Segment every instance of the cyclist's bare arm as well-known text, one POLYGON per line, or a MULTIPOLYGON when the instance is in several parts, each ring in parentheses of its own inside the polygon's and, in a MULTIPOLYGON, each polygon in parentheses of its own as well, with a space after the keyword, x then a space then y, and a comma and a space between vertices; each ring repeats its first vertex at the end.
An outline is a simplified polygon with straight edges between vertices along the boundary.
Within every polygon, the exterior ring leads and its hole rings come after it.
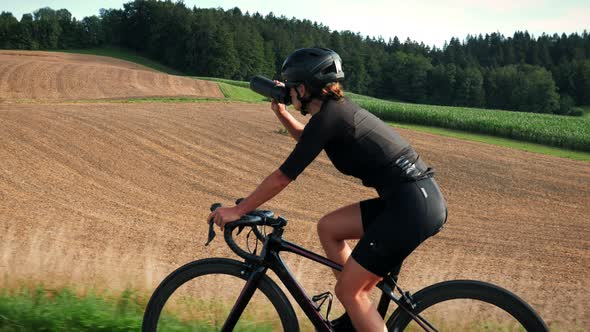
POLYGON ((278 104, 273 99, 271 106, 275 114, 280 121, 287 130, 292 137, 297 141, 298 141, 305 126, 297 120, 286 110, 286 106, 283 104, 278 104))
POLYGON ((292 180, 277 169, 263 180, 263 181, 250 195, 237 205, 238 211, 242 215, 255 209, 278 194, 286 187, 287 187, 292 180))
MULTIPOLYGON (((279 120, 287 130, 292 137, 297 141, 298 141, 304 128, 304 125, 298 121, 286 110, 286 105, 277 103, 274 99, 271 102, 271 108, 279 120)), ((273 81, 280 85, 284 85, 283 83, 278 81, 273 81)))

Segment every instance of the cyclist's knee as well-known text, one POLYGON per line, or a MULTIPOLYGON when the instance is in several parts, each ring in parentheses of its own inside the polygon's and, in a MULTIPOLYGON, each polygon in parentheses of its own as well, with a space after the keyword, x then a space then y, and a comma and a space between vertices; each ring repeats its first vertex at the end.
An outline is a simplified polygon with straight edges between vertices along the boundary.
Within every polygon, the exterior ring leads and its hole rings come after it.
POLYGON ((355 289, 349 285, 339 279, 335 286, 334 292, 339 301, 345 305, 352 302, 357 302, 361 299, 365 292, 361 289, 355 289))
POLYGON ((327 215, 323 217, 317 222, 317 232, 320 238, 320 239, 324 240, 328 239, 332 237, 333 233, 331 228, 329 215, 327 215))

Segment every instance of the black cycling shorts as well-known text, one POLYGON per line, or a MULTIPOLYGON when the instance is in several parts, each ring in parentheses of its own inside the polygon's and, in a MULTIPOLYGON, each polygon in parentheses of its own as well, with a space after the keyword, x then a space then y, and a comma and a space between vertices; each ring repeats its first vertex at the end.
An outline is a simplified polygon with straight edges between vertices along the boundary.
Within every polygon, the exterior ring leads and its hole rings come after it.
POLYGON ((352 252, 352 257, 362 266, 374 274, 384 277, 391 271, 400 266, 404 259, 425 240, 438 232, 446 221, 447 215, 446 203, 434 178, 428 178, 419 181, 403 183, 385 199, 381 197, 367 200, 360 202, 361 212, 364 234, 352 252))

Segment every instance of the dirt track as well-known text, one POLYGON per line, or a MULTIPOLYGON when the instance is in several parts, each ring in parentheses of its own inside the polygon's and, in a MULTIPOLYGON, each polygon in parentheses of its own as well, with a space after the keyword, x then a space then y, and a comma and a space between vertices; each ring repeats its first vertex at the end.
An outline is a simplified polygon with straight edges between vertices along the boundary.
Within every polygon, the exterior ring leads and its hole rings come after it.
MULTIPOLYGON (((208 206, 214 202, 228 203, 235 198, 246 195, 285 159, 295 143, 289 137, 276 133, 279 124, 266 105, 217 103, 175 104, 70 104, 0 105, 0 269, 3 286, 27 279, 45 280, 48 285, 79 284, 120 289, 128 285, 150 291, 171 269, 191 260, 216 255, 231 255, 218 239, 211 247, 204 247, 208 206)), ((491 281, 514 291, 534 306, 548 322, 583 329, 590 326, 590 313, 586 304, 590 294, 589 270, 590 262, 590 164, 416 132, 399 130, 438 171, 437 178, 448 200, 450 214, 448 227, 409 258, 403 270, 402 285, 413 291, 437 281, 460 278, 473 278, 491 281)), ((343 205, 374 196, 373 191, 338 173, 323 153, 299 179, 266 206, 292 221, 285 238, 321 252, 314 224, 322 215, 343 205)), ((312 291, 326 291, 327 285, 320 284, 329 274, 326 268, 305 275, 304 285, 312 291)), ((315 266, 306 261, 291 259, 292 269, 301 277, 315 266)))
POLYGON ((143 66, 129 62, 108 57, 52 52, 8 51, 2 50, 0 54, 0 101, 47 100, 102 99, 140 97, 153 97, 180 96, 224 98, 216 83, 160 73, 143 66))

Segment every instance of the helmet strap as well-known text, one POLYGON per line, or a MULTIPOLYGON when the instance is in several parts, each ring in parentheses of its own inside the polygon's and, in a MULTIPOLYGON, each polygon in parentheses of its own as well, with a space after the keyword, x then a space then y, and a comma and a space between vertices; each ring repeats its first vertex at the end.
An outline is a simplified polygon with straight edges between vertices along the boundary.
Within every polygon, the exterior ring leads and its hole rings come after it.
POLYGON ((311 96, 306 98, 301 97, 301 96, 297 88, 295 86, 294 88, 295 90, 297 95, 297 99, 300 101, 301 105, 301 109, 300 111, 303 116, 307 115, 308 113, 306 110, 310 102, 312 101, 312 97, 311 96))

